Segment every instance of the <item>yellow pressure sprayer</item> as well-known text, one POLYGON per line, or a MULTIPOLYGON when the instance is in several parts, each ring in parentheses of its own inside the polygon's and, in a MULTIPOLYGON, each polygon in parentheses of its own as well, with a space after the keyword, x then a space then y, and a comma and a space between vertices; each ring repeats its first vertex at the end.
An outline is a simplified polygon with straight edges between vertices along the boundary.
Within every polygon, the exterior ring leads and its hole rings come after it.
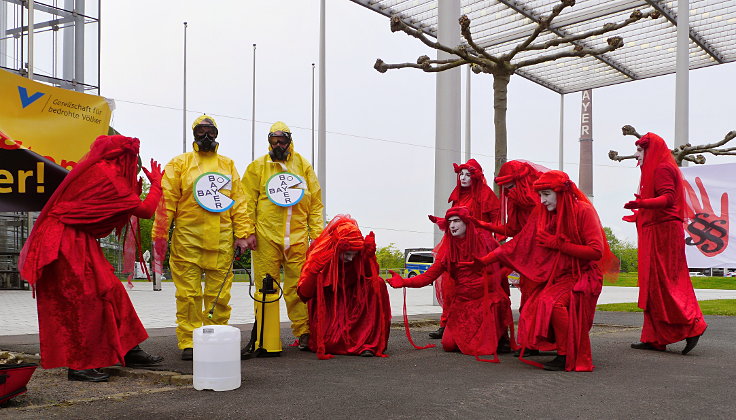
POLYGON ((249 286, 249 294, 254 301, 261 304, 256 304, 255 315, 255 322, 251 332, 251 338, 249 342, 241 351, 241 359, 243 360, 255 357, 270 357, 279 356, 282 349, 280 334, 280 324, 279 301, 283 294, 280 284, 270 274, 266 274, 263 280, 261 288, 254 294, 251 293, 252 281, 249 286))

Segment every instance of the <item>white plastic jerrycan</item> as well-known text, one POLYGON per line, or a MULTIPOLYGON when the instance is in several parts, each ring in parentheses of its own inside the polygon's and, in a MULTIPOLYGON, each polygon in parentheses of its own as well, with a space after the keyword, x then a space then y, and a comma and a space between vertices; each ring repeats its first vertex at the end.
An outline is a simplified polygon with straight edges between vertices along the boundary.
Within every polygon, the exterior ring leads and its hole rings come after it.
POLYGON ((193 330, 194 347, 193 354, 193 387, 198 390, 209 389, 216 391, 225 391, 237 389, 241 384, 241 364, 240 355, 241 331, 235 327, 223 325, 208 325, 193 330))

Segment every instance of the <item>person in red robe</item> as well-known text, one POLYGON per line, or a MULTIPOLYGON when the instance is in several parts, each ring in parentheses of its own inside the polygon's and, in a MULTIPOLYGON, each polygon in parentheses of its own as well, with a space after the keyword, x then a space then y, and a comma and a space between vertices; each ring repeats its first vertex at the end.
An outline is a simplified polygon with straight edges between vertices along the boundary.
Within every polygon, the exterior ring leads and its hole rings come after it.
MULTIPOLYGON (((479 223, 482 227, 502 237, 515 237, 526 224, 532 212, 537 206, 539 199, 539 194, 534 190, 533 185, 542 173, 550 170, 541 166, 520 160, 512 160, 503 164, 494 180, 501 188, 499 223, 479 223)), ((543 284, 531 281, 520 275, 518 285, 521 297, 519 309, 523 307, 528 297, 541 291, 543 284)), ((525 356, 533 356, 538 355, 540 350, 554 350, 554 347, 547 346, 541 349, 526 348, 525 356)), ((517 350, 516 356, 520 356, 520 351, 517 350)))
MULTIPOLYGON (((457 183, 448 200, 452 207, 467 207, 475 220, 488 223, 499 223, 500 211, 498 198, 494 192, 488 185, 481 166, 474 158, 463 164, 453 164, 454 171, 457 175, 457 183)), ((436 282, 437 299, 443 309, 438 330, 429 333, 429 338, 441 339, 447 322, 447 314, 445 308, 451 306, 450 302, 445 303, 448 297, 442 295, 444 276, 440 276, 436 282)), ((504 342, 504 346, 509 347, 507 338, 504 342)))
POLYGON ((525 225, 513 239, 475 262, 476 267, 497 262, 516 270, 529 281, 539 283, 540 291, 529 296, 521 309, 518 330, 518 341, 523 355, 526 348, 536 349, 553 343, 557 350, 557 357, 543 365, 545 370, 593 371, 589 332, 592 326, 596 302, 602 288, 603 272, 615 272, 616 259, 610 252, 598 215, 589 201, 564 172, 554 170, 542 174, 532 187, 540 194, 541 200, 525 225))
POLYGON ((683 227, 686 204, 682 176, 667 145, 662 138, 652 133, 647 133, 636 142, 637 150, 636 154, 641 170, 639 193, 635 195, 636 199, 624 204, 625 208, 633 210, 635 214, 624 217, 625 221, 635 222, 638 234, 638 280, 640 288, 638 306, 645 312, 640 342, 631 345, 633 349, 665 350, 667 345, 686 339, 686 345, 682 351, 683 356, 692 350, 707 327, 693 289, 686 260, 683 227))
POLYGON ((437 255, 433 264, 426 272, 411 278, 404 279, 391 270, 388 282, 393 288, 406 287, 419 288, 430 284, 443 274, 449 274, 443 284, 443 295, 452 297, 446 301, 447 322, 442 339, 442 346, 445 351, 459 351, 464 354, 479 356, 493 355, 497 357, 499 342, 513 322, 509 297, 500 284, 505 278, 500 275, 500 267, 495 266, 488 270, 475 270, 471 267, 461 267, 458 263, 480 257, 497 248, 498 244, 489 232, 477 228, 476 222, 467 207, 452 207, 447 211, 444 219, 434 217, 430 217, 444 232, 444 236, 438 247, 437 255))
POLYGON ((69 367, 68 379, 95 382, 106 381, 109 375, 97 369, 119 363, 133 367, 144 367, 158 365, 164 359, 144 352, 138 345, 148 337, 124 287, 105 257, 97 240, 116 230, 119 234, 132 216, 150 219, 161 196, 160 181, 162 174, 159 164, 151 160, 151 171, 144 170, 151 184, 149 194, 143 203, 139 198, 142 183, 137 178, 139 139, 117 136, 98 136, 87 153, 64 179, 42 210, 22 251, 19 266, 21 277, 33 285, 37 301, 41 363, 44 368, 69 367))
POLYGON ((364 238, 356 221, 347 215, 339 215, 332 219, 325 229, 310 246, 297 286, 297 295, 307 303, 311 333, 308 344, 309 349, 317 353, 319 359, 329 359, 334 354, 367 356, 383 356, 387 347, 391 320, 391 312, 388 291, 384 280, 380 277, 376 254, 375 234, 371 232, 364 238))

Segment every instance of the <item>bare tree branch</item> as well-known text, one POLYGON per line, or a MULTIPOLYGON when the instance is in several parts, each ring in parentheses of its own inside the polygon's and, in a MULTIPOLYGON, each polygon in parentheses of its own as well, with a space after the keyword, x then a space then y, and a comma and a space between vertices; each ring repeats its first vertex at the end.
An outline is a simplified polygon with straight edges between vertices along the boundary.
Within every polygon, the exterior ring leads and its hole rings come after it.
POLYGON ((606 23, 602 28, 591 30, 587 32, 566 37, 556 38, 541 44, 535 44, 529 45, 526 49, 526 51, 535 50, 542 50, 562 44, 567 43, 573 43, 582 39, 585 39, 620 29, 642 19, 651 17, 653 19, 658 19, 661 15, 658 11, 654 11, 643 13, 638 9, 631 14, 629 18, 622 22, 618 23, 606 23))
POLYGON ((400 16, 393 16, 391 19, 391 29, 393 32, 400 31, 418 39, 426 45, 434 49, 446 52, 446 53, 456 55, 462 58, 468 62, 484 65, 485 63, 478 58, 471 55, 465 49, 460 47, 456 48, 452 48, 438 42, 434 42, 428 39, 424 33, 411 27, 401 20, 400 16))
POLYGON ((525 51, 530 44, 540 35, 542 31, 548 29, 553 19, 557 17, 565 7, 571 7, 575 4, 575 0, 562 0, 560 4, 556 5, 553 9, 550 15, 541 19, 534 31, 526 40, 516 46, 509 54, 502 56, 502 60, 509 61, 515 57, 520 51, 525 51))
MULTIPOLYGON (((700 153, 709 153, 715 155, 729 155, 736 156, 736 147, 717 149, 735 138, 736 138, 736 131, 731 131, 726 134, 722 140, 704 145, 693 146, 689 143, 675 148, 671 151, 678 165, 684 160, 698 164, 705 164, 706 158, 700 153)), ((622 127, 622 135, 631 135, 641 139, 641 136, 632 125, 626 125, 622 127)), ((612 150, 607 154, 611 160, 620 161, 635 158, 635 156, 619 156, 618 152, 612 150)))
POLYGON ((638 139, 642 137, 636 130, 633 126, 629 125, 626 125, 622 127, 622 132, 624 136, 628 135, 632 135, 636 137, 638 139))
POLYGON ((461 28, 461 33, 465 39, 469 46, 475 50, 479 54, 483 57, 489 60, 497 65, 501 65, 500 59, 489 54, 485 50, 485 49, 476 44, 472 37, 470 30, 470 24, 471 22, 467 15, 462 15, 459 20, 461 28))
POLYGON ((636 157, 635 155, 621 156, 619 155, 617 151, 611 150, 608 153, 609 159, 616 161, 622 161, 628 159, 635 159, 636 157))
POLYGON ((556 53, 545 56, 541 56, 527 60, 521 61, 515 64, 513 68, 519 68, 527 66, 539 64, 544 62, 553 61, 561 58, 572 57, 582 57, 588 55, 600 55, 614 50, 624 45, 621 37, 612 37, 607 40, 608 46, 596 49, 585 49, 580 46, 576 46, 571 50, 556 53))
POLYGON ((378 58, 373 67, 379 72, 384 73, 389 69, 412 68, 417 68, 427 72, 439 72, 467 64, 465 60, 461 59, 435 60, 427 60, 416 63, 387 64, 378 58), (439 64, 434 66, 430 64, 439 64))

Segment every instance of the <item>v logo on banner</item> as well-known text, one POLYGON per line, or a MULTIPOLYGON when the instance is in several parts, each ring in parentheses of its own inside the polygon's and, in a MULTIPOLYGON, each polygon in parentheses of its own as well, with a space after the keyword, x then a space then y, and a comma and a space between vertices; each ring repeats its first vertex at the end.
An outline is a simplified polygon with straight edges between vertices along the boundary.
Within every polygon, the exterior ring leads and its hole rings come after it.
POLYGON ((22 107, 25 108, 43 96, 45 94, 42 92, 37 92, 29 97, 27 91, 25 87, 18 86, 19 96, 21 101, 22 107))

